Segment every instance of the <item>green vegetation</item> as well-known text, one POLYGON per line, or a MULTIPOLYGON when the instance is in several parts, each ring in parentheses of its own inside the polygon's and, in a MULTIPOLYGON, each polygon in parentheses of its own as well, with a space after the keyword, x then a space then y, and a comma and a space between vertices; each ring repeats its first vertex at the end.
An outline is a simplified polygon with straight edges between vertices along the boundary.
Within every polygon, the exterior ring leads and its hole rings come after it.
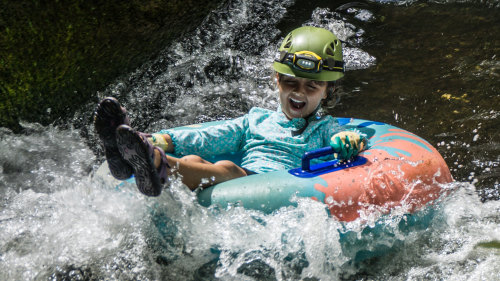
POLYGON ((493 240, 495 241, 483 242, 479 243, 475 246, 478 247, 487 248, 500 249, 500 241, 497 241, 493 240))
POLYGON ((73 1, 1 0, 0 21, 0 127, 8 127, 16 131, 20 129, 18 122, 22 120, 47 124, 60 117, 68 116, 81 104, 95 96, 96 92, 103 88, 120 75, 128 72, 140 65, 156 54, 172 40, 196 27, 221 0, 197 1, 193 0, 99 1, 77 0, 73 1))

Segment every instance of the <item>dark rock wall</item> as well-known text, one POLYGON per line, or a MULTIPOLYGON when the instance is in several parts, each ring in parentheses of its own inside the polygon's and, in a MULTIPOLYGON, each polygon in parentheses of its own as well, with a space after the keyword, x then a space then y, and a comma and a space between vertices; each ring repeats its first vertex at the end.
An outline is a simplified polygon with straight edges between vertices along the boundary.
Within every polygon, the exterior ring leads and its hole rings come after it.
POLYGON ((210 12, 224 1, 220 0, 208 0, 202 1, 188 0, 106 1, 84 0, 70 1, 2 0, 0 12, 0 127, 7 127, 16 131, 20 129, 19 120, 48 124, 59 118, 68 117, 81 104, 95 96, 97 90, 101 90, 117 77, 131 71, 152 57, 173 40, 195 28, 210 12))

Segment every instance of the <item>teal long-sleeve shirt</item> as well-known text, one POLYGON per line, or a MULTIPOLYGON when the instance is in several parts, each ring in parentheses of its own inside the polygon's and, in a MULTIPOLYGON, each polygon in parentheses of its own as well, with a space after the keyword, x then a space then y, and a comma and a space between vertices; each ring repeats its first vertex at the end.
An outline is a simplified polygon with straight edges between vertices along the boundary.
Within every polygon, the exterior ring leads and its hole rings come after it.
POLYGON ((174 144, 175 154, 181 156, 194 154, 203 158, 208 156, 243 151, 241 167, 259 173, 281 170, 287 170, 301 166, 301 157, 305 152, 323 147, 329 146, 331 136, 339 131, 340 127, 332 116, 324 116, 320 118, 313 116, 307 120, 300 118, 288 119, 281 110, 275 111, 256 107, 251 109, 249 113, 241 117, 227 121, 222 124, 198 130, 163 130, 159 133, 165 133, 170 135, 174 144), (292 131, 298 131, 307 125, 305 129, 300 135, 294 135, 292 131))

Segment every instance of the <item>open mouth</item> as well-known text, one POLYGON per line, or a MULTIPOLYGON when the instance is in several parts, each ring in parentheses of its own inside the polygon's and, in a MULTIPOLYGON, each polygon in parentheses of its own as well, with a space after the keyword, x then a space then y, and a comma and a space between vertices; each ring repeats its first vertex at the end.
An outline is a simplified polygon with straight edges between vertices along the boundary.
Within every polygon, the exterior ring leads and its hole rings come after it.
POLYGON ((293 99, 294 98, 290 98, 290 103, 293 108, 297 109, 301 109, 305 107, 306 103, 306 102, 301 101, 293 99))

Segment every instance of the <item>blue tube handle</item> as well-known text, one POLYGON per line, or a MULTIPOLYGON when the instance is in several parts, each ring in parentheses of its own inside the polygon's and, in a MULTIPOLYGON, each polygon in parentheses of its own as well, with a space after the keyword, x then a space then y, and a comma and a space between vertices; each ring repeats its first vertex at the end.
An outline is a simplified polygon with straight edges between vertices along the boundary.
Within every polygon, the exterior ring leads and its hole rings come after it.
POLYGON ((318 158, 324 156, 330 155, 336 152, 334 150, 331 146, 327 146, 329 147, 325 147, 318 149, 309 151, 304 153, 302 157, 302 170, 305 171, 311 171, 310 162, 313 159, 318 158))

